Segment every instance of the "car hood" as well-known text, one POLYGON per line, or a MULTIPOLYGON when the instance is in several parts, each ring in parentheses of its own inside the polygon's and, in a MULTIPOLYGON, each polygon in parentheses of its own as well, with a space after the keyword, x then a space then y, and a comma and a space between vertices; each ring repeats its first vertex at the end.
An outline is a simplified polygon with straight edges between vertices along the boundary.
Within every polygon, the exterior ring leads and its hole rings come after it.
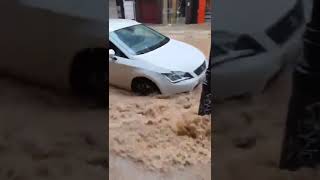
POLYGON ((280 18, 284 16, 289 10, 293 8, 295 4, 298 0, 243 0, 239 1, 233 0, 216 0, 214 3, 214 10, 212 15, 214 18, 214 26, 215 30, 224 31, 228 31, 238 33, 249 33, 264 32, 266 28, 270 27, 273 24, 280 18))
POLYGON ((158 67, 169 70, 170 71, 177 71, 192 72, 202 64, 205 59, 204 55, 201 51, 194 47, 185 43, 175 40, 171 39, 168 43, 164 45, 159 48, 145 54, 137 55, 133 58, 140 60, 146 61, 151 64, 158 67))

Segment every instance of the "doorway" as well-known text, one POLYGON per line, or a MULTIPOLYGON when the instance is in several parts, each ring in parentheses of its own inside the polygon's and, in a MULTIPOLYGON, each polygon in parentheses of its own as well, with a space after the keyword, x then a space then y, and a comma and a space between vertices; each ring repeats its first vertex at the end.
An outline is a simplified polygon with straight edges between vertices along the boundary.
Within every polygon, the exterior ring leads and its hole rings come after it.
POLYGON ((186 0, 186 24, 195 24, 197 23, 198 11, 199 4, 199 0, 186 0))
POLYGON ((157 24, 161 24, 162 22, 162 0, 136 0, 136 9, 137 9, 136 13, 137 17, 136 17, 138 21, 144 23, 157 24))

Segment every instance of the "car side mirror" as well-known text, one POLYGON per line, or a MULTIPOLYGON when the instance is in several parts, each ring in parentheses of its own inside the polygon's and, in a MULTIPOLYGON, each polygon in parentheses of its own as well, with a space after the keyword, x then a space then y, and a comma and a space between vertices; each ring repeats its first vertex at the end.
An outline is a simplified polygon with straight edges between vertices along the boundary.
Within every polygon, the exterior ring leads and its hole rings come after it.
POLYGON ((115 51, 113 49, 109 49, 109 58, 111 58, 113 60, 117 60, 117 58, 115 56, 115 51))

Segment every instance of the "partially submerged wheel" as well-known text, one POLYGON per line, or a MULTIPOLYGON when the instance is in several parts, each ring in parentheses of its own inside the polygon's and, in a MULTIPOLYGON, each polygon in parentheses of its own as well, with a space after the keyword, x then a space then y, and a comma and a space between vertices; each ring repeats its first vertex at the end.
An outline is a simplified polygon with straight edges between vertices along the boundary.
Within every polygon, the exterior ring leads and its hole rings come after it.
POLYGON ((132 91, 136 94, 145 96, 153 94, 159 94, 160 92, 160 91, 156 84, 150 80, 145 78, 137 78, 133 80, 132 85, 132 91))

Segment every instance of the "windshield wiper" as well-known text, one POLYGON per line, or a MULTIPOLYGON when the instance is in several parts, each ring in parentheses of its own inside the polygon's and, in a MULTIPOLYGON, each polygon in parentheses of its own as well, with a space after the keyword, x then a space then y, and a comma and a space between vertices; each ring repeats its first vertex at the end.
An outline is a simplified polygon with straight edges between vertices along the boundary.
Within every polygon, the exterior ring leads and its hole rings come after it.
POLYGON ((135 53, 139 55, 141 54, 144 54, 148 52, 152 51, 162 46, 168 42, 168 39, 167 38, 162 41, 152 46, 146 48, 137 52, 135 53))

